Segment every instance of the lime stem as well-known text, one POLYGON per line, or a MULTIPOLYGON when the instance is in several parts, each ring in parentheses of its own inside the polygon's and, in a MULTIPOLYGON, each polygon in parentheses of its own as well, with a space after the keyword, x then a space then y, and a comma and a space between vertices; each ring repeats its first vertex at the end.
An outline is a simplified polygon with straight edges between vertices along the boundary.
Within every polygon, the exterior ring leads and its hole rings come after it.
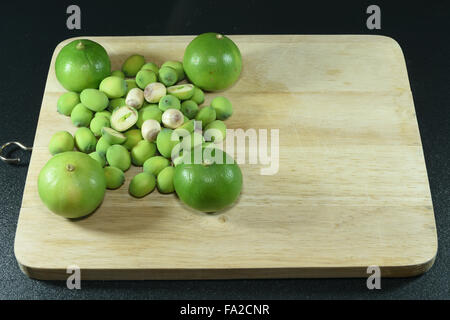
POLYGON ((75 166, 69 163, 69 164, 66 165, 66 167, 67 171, 71 172, 75 170, 75 166))
POLYGON ((217 34, 216 37, 218 39, 222 39, 223 37, 223 35, 219 34, 217 34))
POLYGON ((84 49, 85 47, 83 43, 81 42, 83 41, 79 41, 76 46, 77 49, 80 50, 84 49))

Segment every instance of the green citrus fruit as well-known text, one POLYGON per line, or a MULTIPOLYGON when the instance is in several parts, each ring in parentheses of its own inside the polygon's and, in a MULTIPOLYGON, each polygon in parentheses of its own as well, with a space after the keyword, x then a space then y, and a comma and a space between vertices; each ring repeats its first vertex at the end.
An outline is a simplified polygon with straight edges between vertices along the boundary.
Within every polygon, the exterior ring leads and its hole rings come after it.
POLYGON ((93 41, 84 39, 75 40, 64 46, 58 54, 55 63, 55 69, 56 77, 63 87, 69 91, 80 92, 87 88, 98 88, 101 81, 111 73, 111 62, 105 49, 99 44, 93 41))
POLYGON ((183 202, 194 209, 206 212, 215 212, 223 209, 229 206, 237 200, 242 188, 242 174, 238 165, 234 162, 232 158, 220 149, 210 148, 210 152, 204 152, 202 162, 197 164, 194 162, 195 158, 195 153, 188 154, 190 164, 185 161, 176 166, 174 177, 174 185, 176 193, 183 202))
POLYGON ((237 81, 241 72, 242 66, 242 60, 240 50, 233 41, 227 37, 223 35, 215 33, 205 33, 198 36, 190 42, 185 51, 183 61, 184 70, 187 76, 192 83, 204 90, 211 91, 223 90, 229 87, 237 81))
POLYGON ((46 206, 54 213, 67 218, 78 218, 89 214, 95 210, 103 200, 106 188, 105 176, 101 165, 95 160, 88 155, 80 152, 69 151, 62 153, 56 155, 47 162, 40 172, 38 179, 38 192, 41 199, 46 206))

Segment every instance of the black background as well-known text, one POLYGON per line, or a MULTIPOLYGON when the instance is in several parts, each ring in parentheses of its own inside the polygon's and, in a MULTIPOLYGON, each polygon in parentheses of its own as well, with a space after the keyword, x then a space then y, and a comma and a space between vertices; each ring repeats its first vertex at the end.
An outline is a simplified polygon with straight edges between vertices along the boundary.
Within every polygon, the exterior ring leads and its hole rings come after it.
POLYGON ((31 280, 21 273, 14 258, 13 243, 27 170, 27 166, 14 166, 0 163, 0 299, 13 299, 119 298, 126 299, 144 298, 155 299, 266 299, 327 298, 381 299, 402 298, 425 299, 450 297, 449 277, 450 181, 449 163, 450 149, 449 51, 450 6, 443 1, 425 1, 418 3, 407 1, 275 1, 271 2, 253 1, 147 1, 57 1, 50 2, 38 1, 32 4, 16 1, 0 3, 0 64, 0 144, 15 139, 29 145, 33 142, 41 102, 51 56, 56 45, 64 39, 75 36, 116 35, 169 35, 196 34, 213 31, 229 34, 380 34, 394 37, 403 49, 408 69, 427 166, 435 213, 439 240, 438 256, 432 269, 420 277, 404 279, 382 279, 382 289, 369 291, 366 287, 365 279, 315 279, 204 281, 162 281, 82 282, 82 290, 68 290, 64 282, 31 280), (80 5, 82 14, 82 29, 74 31, 66 29, 66 7, 71 4, 80 5), (368 30, 366 26, 366 8, 371 4, 379 4, 382 14, 382 30, 368 30))

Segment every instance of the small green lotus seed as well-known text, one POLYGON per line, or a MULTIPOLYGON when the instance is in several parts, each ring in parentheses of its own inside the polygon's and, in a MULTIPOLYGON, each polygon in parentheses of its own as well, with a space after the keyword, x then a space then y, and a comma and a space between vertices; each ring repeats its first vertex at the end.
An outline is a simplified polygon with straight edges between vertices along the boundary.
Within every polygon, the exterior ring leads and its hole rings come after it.
POLYGON ((224 140, 226 136, 226 130, 227 130, 226 126, 224 122, 220 120, 215 120, 209 124, 205 127, 204 132, 205 138, 207 141, 220 142, 224 140))
POLYGON ((159 108, 163 112, 169 109, 175 109, 180 110, 181 108, 181 104, 179 99, 172 95, 166 95, 160 99, 158 106, 159 108))
POLYGON ((105 116, 99 115, 98 117, 97 115, 91 120, 90 127, 91 131, 93 132, 96 137, 98 137, 102 135, 102 131, 103 127, 110 127, 110 121, 105 116))
POLYGON ((161 68, 168 67, 172 68, 176 71, 177 77, 177 81, 180 81, 184 79, 185 77, 184 69, 182 63, 178 61, 166 61, 166 62, 162 64, 161 68))
POLYGON ((157 76, 159 72, 159 68, 158 67, 155 63, 149 62, 145 64, 144 64, 141 69, 142 70, 149 70, 153 71, 157 76))
POLYGON ((83 127, 78 129, 75 133, 75 145, 79 151, 86 153, 90 153, 94 151, 95 151, 96 148, 97 140, 91 130, 85 127, 83 127))
POLYGON ((93 112, 87 108, 81 103, 79 103, 79 104, 75 106, 71 113, 71 120, 74 125, 78 127, 85 127, 89 126, 91 120, 92 120, 93 116, 93 112))
POLYGON ((101 154, 106 157, 106 154, 107 150, 111 145, 112 144, 108 143, 106 139, 102 136, 97 142, 96 148, 96 152, 100 153, 101 154))
POLYGON ((157 81, 157 74, 154 72, 150 70, 141 70, 137 73, 136 78, 136 84, 137 84, 139 88, 144 89, 148 84, 153 83, 157 81))
POLYGON ((66 131, 59 131, 54 134, 51 138, 49 145, 49 150, 52 155, 56 155, 56 154, 68 151, 72 151, 74 148, 74 139, 72 135, 68 132, 66 131))
POLYGON ((125 177, 124 173, 118 168, 109 166, 104 168, 104 170, 106 181, 106 187, 109 189, 116 189, 120 187, 125 181, 125 177))
POLYGON ((131 165, 131 158, 129 153, 127 149, 121 145, 115 144, 108 148, 106 155, 106 157, 107 161, 110 166, 116 167, 125 172, 125 171, 129 169, 131 165))
POLYGON ((153 174, 155 176, 157 176, 164 168, 169 166, 171 162, 167 159, 161 156, 154 156, 145 161, 143 165, 143 171, 146 172, 153 174))
POLYGON ((154 176, 151 174, 144 172, 137 174, 131 181, 129 187, 129 193, 133 196, 139 198, 140 198, 150 193, 154 190, 156 184, 156 180, 154 176))
POLYGON ((145 59, 142 55, 138 55, 136 54, 127 58, 123 65, 122 66, 122 70, 124 73, 126 77, 135 77, 138 72, 143 66, 145 63, 145 59))
POLYGON ((158 174, 157 179, 157 187, 159 192, 162 193, 166 194, 174 192, 174 183, 173 183, 175 168, 173 167, 166 167, 158 174))
POLYGON ((131 157, 132 163, 136 166, 142 166, 146 160, 154 156, 156 152, 156 147, 155 143, 147 141, 148 140, 143 140, 139 142, 138 142, 136 146, 135 145, 131 151, 131 157))
POLYGON ((111 72, 111 76, 114 76, 119 77, 123 79, 125 79, 125 74, 120 70, 115 70, 111 72))
POLYGON ((177 74, 176 70, 170 67, 166 66, 165 67, 161 67, 159 71, 159 79, 166 87, 174 85, 178 80, 177 74))
POLYGON ((196 87, 194 89, 194 93, 191 99, 199 105, 203 103, 205 99, 204 94, 204 93, 200 88, 196 87))
POLYGON ((137 128, 141 128, 143 123, 147 120, 152 119, 158 121, 160 124, 162 120, 162 112, 158 107, 158 105, 154 104, 152 104, 142 108, 138 111, 138 119, 136 123, 137 128))
POLYGON ((75 92, 67 92, 63 94, 62 94, 58 100, 57 105, 57 110, 58 112, 67 116, 70 116, 72 111, 76 105, 80 103, 80 101, 79 94, 75 92))
POLYGON ((216 112, 214 108, 210 106, 206 107, 204 107, 200 109, 195 118, 197 121, 201 121, 202 123, 202 127, 204 128, 210 123, 215 120, 216 120, 216 112))
POLYGON ((121 144, 130 151, 131 151, 134 146, 139 143, 139 141, 143 140, 142 133, 141 135, 141 130, 137 129, 131 129, 123 133, 126 137, 126 139, 125 143, 121 144))
POLYGON ((99 90, 105 93, 108 98, 112 99, 119 98, 125 96, 125 95, 127 91, 127 84, 125 80, 123 78, 115 76, 111 76, 102 80, 101 84, 100 82, 99 90))

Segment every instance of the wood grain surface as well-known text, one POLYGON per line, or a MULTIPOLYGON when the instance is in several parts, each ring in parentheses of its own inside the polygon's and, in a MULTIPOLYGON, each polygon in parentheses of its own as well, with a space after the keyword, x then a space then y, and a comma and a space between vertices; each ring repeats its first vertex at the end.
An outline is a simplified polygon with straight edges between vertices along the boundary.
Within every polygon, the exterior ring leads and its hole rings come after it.
MULTIPOLYGON (((37 279, 67 279, 66 268, 72 265, 80 266, 82 279, 203 279, 315 277, 365 277, 367 266, 378 265, 385 277, 415 276, 432 267, 437 250, 436 228, 423 152, 405 62, 401 49, 393 39, 380 36, 359 36, 242 35, 231 37, 241 49, 244 68, 240 79, 231 89, 219 94, 228 97, 234 105, 234 114, 227 122, 229 129, 279 129, 279 172, 274 175, 260 175, 261 164, 243 164, 244 187, 239 200, 232 208, 217 214, 204 214, 188 209, 173 195, 162 195, 156 191, 142 199, 133 199, 127 192, 129 181, 141 168, 132 167, 126 174, 126 183, 118 190, 108 191, 100 208, 85 219, 70 221, 51 213, 40 200, 37 191, 37 178, 40 170, 51 157, 47 148, 51 135, 60 130, 76 131, 70 119, 56 112, 56 101, 64 91, 55 78, 54 63, 58 51, 72 39, 65 40, 56 47, 50 67, 35 138, 15 241, 15 255, 24 273, 37 279)), ((138 53, 159 64, 167 60, 182 60, 183 51, 193 36, 85 37, 101 43, 110 55, 114 69, 118 69, 129 54, 138 53)), ((219 93, 206 94, 206 105, 219 93)))

